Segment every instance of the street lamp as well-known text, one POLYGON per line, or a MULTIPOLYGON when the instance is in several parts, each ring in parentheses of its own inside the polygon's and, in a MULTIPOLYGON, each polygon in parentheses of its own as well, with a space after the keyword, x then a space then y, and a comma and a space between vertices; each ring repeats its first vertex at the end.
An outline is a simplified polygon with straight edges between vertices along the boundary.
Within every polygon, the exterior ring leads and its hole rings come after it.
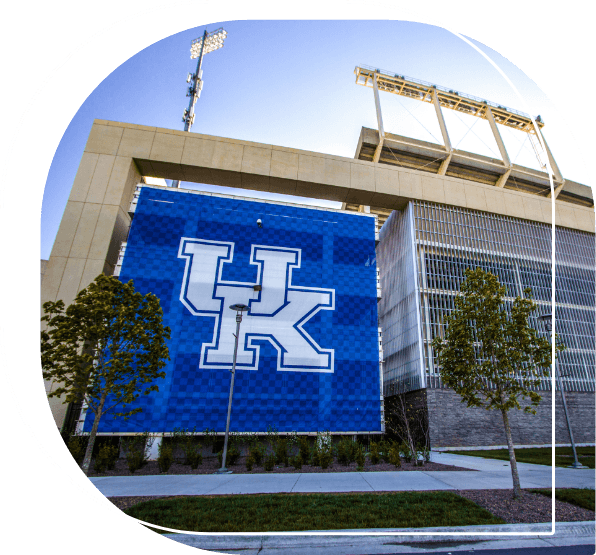
MULTIPOLYGON (((190 85, 187 92, 187 96, 190 97, 189 106, 183 113, 184 131, 190 131, 193 124, 195 116, 194 109, 196 102, 200 95, 203 86, 202 73, 201 69, 203 57, 206 54, 223 47, 227 32, 222 28, 220 28, 210 33, 205 30, 203 36, 192 41, 190 50, 192 59, 198 58, 196 72, 193 74, 188 74, 187 81, 190 85)), ((174 180, 171 186, 175 188, 179 188, 179 180, 174 180)))
MULTIPOLYGON (((578 462, 574 439, 569 418, 563 385, 557 365, 554 360, 555 376, 561 393, 563 405, 567 426, 572 448, 574 459, 574 463, 568 467, 570 468, 589 468, 578 462)), ((538 316, 538 318, 543 324, 550 337, 552 329, 551 321, 553 315, 549 313, 538 316)))
POLYGON ((242 312, 250 310, 248 306, 243 304, 233 304, 229 308, 236 311, 236 324, 235 345, 234 349, 232 373, 227 414, 226 428, 225 433, 224 446, 222 458, 222 467, 215 473, 220 474, 228 474, 233 472, 225 467, 226 461, 228 444, 231 410, 235 377, 235 373, 239 336, 240 324, 242 320, 242 312))

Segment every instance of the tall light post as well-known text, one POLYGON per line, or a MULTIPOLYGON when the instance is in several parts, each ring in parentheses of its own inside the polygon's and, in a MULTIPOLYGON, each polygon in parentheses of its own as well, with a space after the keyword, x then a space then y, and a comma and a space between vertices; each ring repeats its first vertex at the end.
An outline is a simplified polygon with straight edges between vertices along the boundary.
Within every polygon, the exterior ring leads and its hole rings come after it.
POLYGON ((229 432, 231 412, 233 393, 235 378, 235 373, 239 336, 240 324, 242 320, 242 312, 250 310, 248 306, 243 304, 233 304, 229 308, 236 311, 236 324, 235 345, 234 349, 232 373, 229 395, 226 426, 223 452, 222 459, 222 467, 215 473, 220 474, 228 474, 233 472, 226 468, 226 462, 228 443, 229 432))
MULTIPOLYGON (((574 458, 574 463, 568 467, 570 468, 589 468, 579 463, 577 456, 575 444, 572 431, 568 413, 565 394, 560 374, 555 360, 554 362, 555 374, 556 379, 562 398, 563 407, 574 458)), ((550 337, 552 329, 551 321, 552 317, 552 313, 539 315, 538 318, 543 324, 550 337)))
MULTIPOLYGON (((195 113, 194 109, 196 102, 200 96, 203 85, 202 74, 202 66, 203 56, 208 53, 223 47, 227 32, 222 28, 220 28, 210 33, 205 30, 202 37, 193 40, 191 44, 191 59, 198 58, 196 72, 193 74, 188 74, 187 81, 190 85, 187 92, 187 96, 190 97, 189 105, 183 114, 182 120, 184 124, 184 131, 189 131, 194 123, 195 113)), ((179 188, 179 180, 172 181, 172 187, 179 188)))

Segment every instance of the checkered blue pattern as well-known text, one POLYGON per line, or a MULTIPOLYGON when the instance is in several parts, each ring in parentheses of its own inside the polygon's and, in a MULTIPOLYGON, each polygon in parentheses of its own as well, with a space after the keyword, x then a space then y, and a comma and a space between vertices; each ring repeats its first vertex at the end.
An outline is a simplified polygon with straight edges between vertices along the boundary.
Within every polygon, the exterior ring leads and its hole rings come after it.
MULTIPOLYGON (((238 370, 236 374, 231 422, 232 431, 266 431, 268 426, 274 426, 280 431, 314 432, 319 431, 381 431, 374 219, 352 214, 187 193, 144 187, 141 191, 129 236, 120 278, 124 283, 132 279, 138 291, 158 295, 164 312, 164 323, 172 329, 172 338, 168 345, 171 359, 165 369, 167 378, 156 381, 160 391, 139 398, 136 403, 143 411, 126 420, 103 417, 99 432, 171 432, 175 428, 188 428, 224 430, 231 374, 228 370, 199 369, 202 344, 213 340, 214 318, 193 316, 180 300, 186 261, 177 255, 182 237, 235 243, 233 263, 223 265, 222 280, 256 283, 257 266, 249 264, 252 244, 301 249, 301 266, 293 271, 292 286, 333 289, 335 293, 335 310, 320 310, 303 327, 322 349, 335 349, 334 372, 277 371, 277 350, 267 341, 261 341, 258 370, 238 370), (264 222, 261 229, 255 224, 259 217, 264 222)), ((92 414, 86 418, 85 430, 91 430, 92 414)))

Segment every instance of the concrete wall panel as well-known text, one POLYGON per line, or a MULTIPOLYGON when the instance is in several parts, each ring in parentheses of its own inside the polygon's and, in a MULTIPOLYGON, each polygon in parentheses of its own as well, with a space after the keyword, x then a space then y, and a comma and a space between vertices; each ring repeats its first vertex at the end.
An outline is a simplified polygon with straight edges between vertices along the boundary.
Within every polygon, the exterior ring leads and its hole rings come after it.
POLYGON ((101 207, 101 204, 97 204, 85 203, 82 212, 69 255, 70 257, 79 258, 87 258, 93 237, 95 233, 101 207))
POLYGON ((131 157, 148 158, 150 155, 153 142, 155 135, 155 131, 147 131, 136 129, 126 128, 123 133, 121 141, 119 145, 118 156, 123 157, 131 157))
POLYGON ((124 128, 120 127, 111 126, 94 123, 91 130, 85 149, 85 152, 89 153, 106 154, 115 156, 118 152, 121 139, 123 134, 124 128))
POLYGON ((181 162, 182 155, 184 146, 185 138, 180 136, 162 133, 156 133, 154 137, 149 158, 150 160, 155 161, 167 162, 177 164, 181 162))
POLYGON ((79 224, 79 220, 84 206, 84 202, 75 202, 69 200, 67 203, 52 249, 50 259, 55 256, 62 257, 68 257, 71 249, 75 234, 79 224))
POLYGON ((452 204, 458 206, 466 206, 465 186, 462 181, 450 178, 446 178, 443 180, 445 195, 445 204, 452 204))
POLYGON ((57 295, 57 300, 61 299, 67 307, 75 298, 80 289, 79 287, 86 261, 84 258, 68 258, 66 264, 57 295))
POLYGON ((97 163, 85 202, 90 203, 102 203, 105 195, 114 163, 116 157, 111 155, 99 155, 97 163))
POLYGON ((181 162, 182 164, 190 166, 195 166, 208 168, 212 168, 212 161, 216 145, 215 141, 197 138, 188 137, 185 142, 181 162))
POLYGON ((299 155, 296 153, 273 149, 271 150, 271 156, 270 176, 287 180, 292 180, 295 182, 298 177, 298 173, 299 155))
POLYGON ((70 193, 69 200, 79 202, 83 202, 86 200, 97 162, 99 158, 99 154, 84 152, 70 193))

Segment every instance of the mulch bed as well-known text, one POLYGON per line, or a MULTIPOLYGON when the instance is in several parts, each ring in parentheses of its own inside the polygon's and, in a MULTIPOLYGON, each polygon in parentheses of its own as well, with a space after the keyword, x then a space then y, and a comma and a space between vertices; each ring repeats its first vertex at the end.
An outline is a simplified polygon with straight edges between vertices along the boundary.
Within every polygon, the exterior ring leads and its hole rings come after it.
MULTIPOLYGON (((500 517, 508 524, 523 523, 537 523, 550 522, 552 517, 551 508, 551 498, 524 490, 521 499, 513 500, 512 490, 462 490, 454 492, 486 509, 494 515, 500 517)), ((595 512, 559 500, 555 500, 555 513, 557 522, 591 521, 595 520, 595 512)), ((125 510, 140 502, 162 498, 183 497, 185 496, 131 496, 129 497, 107 497, 111 502, 120 509, 125 510)), ((387 492, 375 492, 381 494, 387 492)))
MULTIPOLYGON (((494 515, 500 517, 508 523, 538 523, 552 521, 552 503, 551 498, 543 495, 522 490, 522 495, 518 500, 514 499, 512 490, 463 490, 455 492, 486 509, 494 515)), ((591 521, 595 520, 595 512, 555 499, 555 517, 557 522, 591 521)))
MULTIPOLYGON (((402 460, 402 466, 397 468, 393 465, 382 461, 373 466, 367 458, 363 472, 399 471, 470 471, 470 469, 430 462, 426 462, 423 466, 416 466, 411 463, 407 463, 402 460)), ((108 470, 100 475, 94 472, 89 473, 89 477, 159 475, 159 469, 156 461, 149 461, 147 465, 131 474, 124 459, 118 459, 114 470, 108 470)), ((325 469, 304 464, 299 471, 291 466, 276 465, 270 473, 308 473, 357 472, 357 466, 355 462, 347 466, 334 462, 331 466, 325 469)), ((189 475, 212 474, 222 466, 216 457, 203 459, 203 463, 193 470, 190 466, 176 463, 172 464, 168 472, 162 475, 189 475)), ((248 471, 245 465, 246 457, 240 457, 235 465, 228 467, 236 474, 258 474, 267 473, 262 466, 253 466, 252 470, 248 471)))

